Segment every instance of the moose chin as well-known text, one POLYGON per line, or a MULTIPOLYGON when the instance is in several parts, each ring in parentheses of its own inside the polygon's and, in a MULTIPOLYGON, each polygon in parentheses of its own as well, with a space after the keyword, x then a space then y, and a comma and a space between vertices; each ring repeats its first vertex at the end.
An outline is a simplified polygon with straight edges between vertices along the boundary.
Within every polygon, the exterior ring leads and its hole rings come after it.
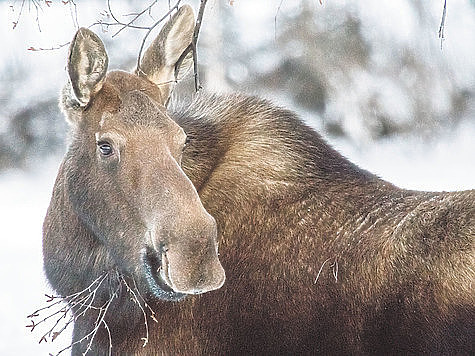
POLYGON ((100 38, 88 29, 79 28, 70 46, 67 67, 69 78, 59 102, 72 131, 70 144, 58 174, 44 225, 43 246, 45 272, 53 288, 64 297, 74 315, 72 355, 173 355, 316 354, 381 355, 385 354, 474 355, 475 299, 472 284, 475 279, 475 191, 440 193, 403 190, 354 165, 329 146, 315 131, 304 124, 295 114, 262 99, 239 94, 215 95, 198 92, 192 100, 170 108, 166 107, 176 79, 188 70, 191 61, 181 58, 193 37, 194 13, 186 4, 171 17, 146 51, 136 72, 108 71, 108 57, 100 38))

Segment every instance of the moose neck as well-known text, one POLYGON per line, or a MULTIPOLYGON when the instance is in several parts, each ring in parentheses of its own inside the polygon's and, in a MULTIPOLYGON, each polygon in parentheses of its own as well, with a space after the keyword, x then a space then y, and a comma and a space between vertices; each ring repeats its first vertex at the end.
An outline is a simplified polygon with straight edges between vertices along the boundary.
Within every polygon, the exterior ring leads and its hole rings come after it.
POLYGON ((207 209, 215 210, 218 214, 231 209, 235 212, 241 207, 244 212, 253 206, 265 204, 272 206, 283 204, 287 205, 307 198, 310 193, 325 199, 331 196, 332 200, 342 204, 366 204, 357 198, 369 190, 394 189, 394 186, 359 168, 350 162, 333 149, 314 131, 301 122, 293 113, 275 106, 265 100, 238 95, 222 96, 209 96, 205 94, 199 94, 193 103, 183 111, 171 114, 192 140, 185 150, 183 160, 183 168, 195 185, 207 209))

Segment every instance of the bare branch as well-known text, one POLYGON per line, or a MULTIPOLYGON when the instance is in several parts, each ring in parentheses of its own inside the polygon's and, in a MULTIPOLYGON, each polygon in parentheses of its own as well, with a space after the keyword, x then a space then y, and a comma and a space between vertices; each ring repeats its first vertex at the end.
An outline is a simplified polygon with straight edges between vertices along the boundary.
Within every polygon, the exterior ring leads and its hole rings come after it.
MULTIPOLYGON (((149 336, 149 330, 146 312, 145 311, 139 299, 138 298, 136 293, 130 288, 125 279, 121 274, 119 277, 120 279, 125 285, 128 291, 131 295, 132 297, 132 301, 138 305, 141 310, 144 317, 144 320, 146 332, 146 336, 140 339, 144 341, 142 347, 144 347, 148 344, 149 336)), ((134 283, 135 285, 135 280, 134 283)))
POLYGON ((110 294, 109 300, 103 305, 98 307, 93 305, 100 287, 111 273, 105 273, 97 278, 81 291, 64 297, 45 294, 48 305, 37 310, 28 316, 31 320, 31 324, 26 326, 32 331, 40 325, 45 323, 54 318, 56 318, 52 325, 41 337, 39 342, 55 341, 60 334, 69 326, 74 322, 85 315, 88 310, 94 310, 98 311, 98 317, 92 331, 84 338, 73 343, 59 351, 56 355, 58 355, 71 347, 75 344, 83 341, 87 338, 91 337, 91 343, 98 330, 100 325, 105 325, 104 317, 112 301, 117 294, 120 288, 120 280, 116 291, 110 294), (47 310, 47 314, 41 320, 36 322, 35 319, 41 316, 47 310))
MULTIPOLYGON (((138 20, 147 14, 153 19, 151 12, 152 8, 158 3, 158 0, 154 0, 147 6, 140 11, 127 14, 123 16, 133 16, 130 20, 124 22, 112 11, 111 0, 107 0, 107 9, 101 15, 109 19, 100 19, 87 27, 90 28, 97 26, 101 26, 103 31, 107 31, 111 27, 120 26, 112 36, 113 37, 117 36, 126 28, 142 30, 146 31, 141 43, 137 59, 137 73, 143 73, 140 67, 140 64, 146 41, 153 30, 160 24, 169 17, 171 17, 174 11, 178 10, 182 0, 176 0, 173 5, 171 0, 168 0, 168 11, 159 19, 148 26, 135 24, 138 20)), ((196 22, 193 32, 192 42, 185 50, 178 60, 175 69, 175 78, 174 82, 178 82, 178 71, 183 61, 192 51, 195 88, 195 91, 199 91, 201 87, 199 79, 198 64, 197 44, 207 0, 201 0, 196 22)), ((80 28, 77 17, 77 6, 74 0, 62 0, 64 5, 69 4, 71 16, 73 22, 76 28, 80 28)), ((29 46, 28 51, 46 51, 59 49, 70 44, 70 41, 59 45, 48 47, 41 47, 29 46)), ((26 0, 22 0, 22 4, 18 16, 17 20, 13 23, 15 28, 19 22, 26 0)), ((40 8, 40 0, 28 0, 37 8, 37 13, 40 8)), ((45 0, 46 5, 49 7, 51 2, 45 0)))
POLYGON ((137 73, 141 73, 144 74, 140 67, 140 63, 142 55, 143 50, 145 45, 145 43, 148 37, 155 27, 157 26, 176 10, 178 9, 179 5, 181 2, 181 0, 177 0, 174 6, 170 8, 168 12, 151 26, 149 27, 147 32, 143 39, 140 47, 138 56, 137 61, 137 73))
MULTIPOLYGON (((121 31, 130 26, 140 17, 145 13, 147 12, 151 13, 150 12, 153 6, 157 4, 157 0, 154 0, 151 4, 140 12, 135 15, 127 24, 125 24, 113 35, 111 36, 113 37, 117 36, 121 31)), ((108 7, 112 17, 118 22, 114 16, 112 16, 112 12, 110 6, 110 0, 108 0, 108 7)))
POLYGON ((327 258, 322 264, 320 268, 314 281, 314 284, 316 284, 325 265, 330 259, 331 258, 327 258))
POLYGON ((445 28, 446 10, 446 0, 444 0, 444 3, 443 12, 439 29, 438 35, 441 42, 441 49, 442 51, 443 40, 444 42, 445 36, 444 32, 445 28))
POLYGON ((201 0, 200 6, 195 26, 194 30, 192 43, 193 57, 194 72, 195 84, 195 90, 196 92, 200 90, 201 86, 199 82, 198 68, 197 51, 197 45, 198 37, 201 26, 205 8, 207 1, 208 0, 201 0))
POLYGON ((77 10, 77 6, 74 0, 68 0, 67 3, 69 4, 70 10, 71 18, 77 30, 78 28, 79 30, 78 15, 77 10))
POLYGON ((35 311, 28 316, 31 323, 25 326, 34 331, 38 326, 47 322, 55 317, 51 327, 41 336, 39 342, 55 341, 67 327, 85 316, 87 312, 92 310, 96 312, 97 316, 94 321, 91 321, 91 329, 83 336, 57 352, 53 356, 57 356, 73 347, 72 346, 88 341, 83 355, 92 350, 94 340, 100 328, 103 326, 107 333, 109 342, 109 355, 112 355, 112 340, 111 331, 105 319, 112 303, 120 294, 122 290, 122 286, 125 286, 126 292, 130 294, 130 300, 134 303, 138 305, 144 317, 145 331, 145 337, 141 338, 144 347, 148 344, 149 336, 149 330, 148 317, 157 322, 156 314, 147 303, 140 293, 135 280, 131 278, 134 287, 130 286, 125 277, 117 271, 110 271, 98 277, 87 287, 81 291, 65 297, 50 295, 45 295, 48 305, 35 311), (103 293, 104 289, 99 290, 107 279, 109 288, 107 300, 101 305, 95 305, 98 293, 103 293), (39 321, 34 321, 47 311, 46 315, 39 321))
POLYGON ((284 0, 281 0, 277 8, 276 15, 275 13, 274 20, 274 40, 278 39, 277 38, 276 31, 277 33, 277 17, 279 13, 284 0))
MULTIPOLYGON (((14 30, 17 26, 20 20, 21 16, 23 12, 23 10, 25 3, 26 0, 22 0, 22 1, 19 13, 17 17, 17 20, 13 22, 13 28, 14 30)), ((13 10, 13 7, 12 8, 13 10)))
POLYGON ((46 48, 42 47, 35 47, 31 46, 26 50, 31 51, 50 51, 59 49, 66 46, 70 44, 70 41, 59 45, 46 48))

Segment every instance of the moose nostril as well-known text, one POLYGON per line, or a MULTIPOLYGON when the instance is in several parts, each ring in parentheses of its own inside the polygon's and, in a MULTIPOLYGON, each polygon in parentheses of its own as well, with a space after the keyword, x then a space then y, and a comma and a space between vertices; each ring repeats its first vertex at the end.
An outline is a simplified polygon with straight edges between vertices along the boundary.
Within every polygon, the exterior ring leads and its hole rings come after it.
POLYGON ((166 252, 169 250, 162 249, 161 252, 161 260, 162 262, 160 272, 159 274, 162 279, 170 288, 174 289, 174 287, 170 277, 170 273, 169 268, 170 268, 166 252))
POLYGON ((151 247, 145 248, 144 261, 148 267, 149 271, 154 277, 161 288, 171 292, 172 290, 169 280, 162 275, 167 273, 166 261, 163 260, 164 253, 160 253, 160 252, 151 247))

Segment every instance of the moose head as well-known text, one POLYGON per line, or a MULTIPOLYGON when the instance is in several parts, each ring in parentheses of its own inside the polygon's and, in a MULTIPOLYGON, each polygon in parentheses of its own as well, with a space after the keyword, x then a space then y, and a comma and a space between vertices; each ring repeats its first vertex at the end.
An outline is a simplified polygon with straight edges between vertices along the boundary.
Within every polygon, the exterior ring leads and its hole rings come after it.
MULTIPOLYGON (((135 74, 118 71, 108 72, 108 57, 100 38, 84 27, 78 30, 70 46, 67 68, 70 80, 63 90, 60 104, 72 129, 72 141, 60 172, 55 190, 61 188, 73 213, 91 237, 103 246, 113 267, 134 278, 140 289, 157 298, 165 300, 179 300, 187 294, 198 294, 221 288, 225 279, 225 273, 218 259, 216 222, 203 206, 195 188, 181 168, 181 157, 188 140, 185 131, 169 117, 165 108, 178 72, 186 71, 191 63, 180 58, 191 42, 194 25, 193 10, 188 6, 182 6, 167 23, 145 53, 135 74)), ((61 208, 50 208, 49 214, 62 214, 61 208)), ((77 253, 90 254, 85 248, 77 253)), ((46 229, 45 240, 52 233, 46 229)), ((100 259, 96 256, 90 256, 90 260, 100 259)), ((46 217, 50 222, 55 217, 46 217)))

